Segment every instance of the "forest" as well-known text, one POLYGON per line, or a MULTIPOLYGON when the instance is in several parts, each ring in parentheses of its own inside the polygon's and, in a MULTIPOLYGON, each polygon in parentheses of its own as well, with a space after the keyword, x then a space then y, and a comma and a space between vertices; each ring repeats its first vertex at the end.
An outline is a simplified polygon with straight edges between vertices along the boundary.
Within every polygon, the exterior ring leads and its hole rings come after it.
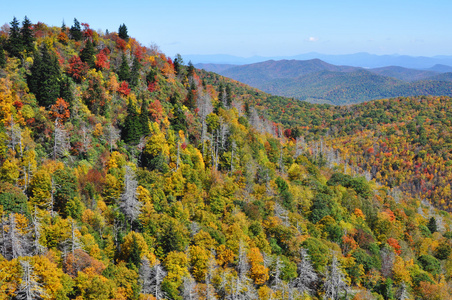
POLYGON ((51 26, 41 22, 33 23, 26 16, 21 23, 15 18, 0 31, 0 299, 292 299, 449 299, 452 292, 452 219, 449 213, 450 176, 449 97, 418 97, 381 100, 353 106, 316 105, 293 99, 270 95, 219 75, 196 69, 179 55, 168 57, 156 46, 145 47, 129 35, 126 24, 120 24, 117 32, 95 31, 75 18, 72 25, 51 26))

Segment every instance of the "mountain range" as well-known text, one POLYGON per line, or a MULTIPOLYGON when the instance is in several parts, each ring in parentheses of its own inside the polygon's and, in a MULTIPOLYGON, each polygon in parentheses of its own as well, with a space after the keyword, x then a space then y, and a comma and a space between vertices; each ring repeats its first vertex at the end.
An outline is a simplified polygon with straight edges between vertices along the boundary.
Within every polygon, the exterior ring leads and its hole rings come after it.
POLYGON ((293 56, 281 56, 269 57, 255 56, 247 58, 229 55, 183 55, 184 61, 190 61, 194 64, 206 63, 213 64, 225 64, 240 65, 257 63, 272 60, 303 60, 320 59, 328 63, 338 65, 346 65, 367 68, 377 68, 389 66, 398 66, 406 68, 423 69, 427 69, 436 68, 436 65, 440 65, 444 73, 444 65, 449 73, 452 71, 452 56, 445 55, 429 57, 421 56, 395 55, 378 55, 366 53, 361 53, 338 55, 331 55, 312 52, 293 56))
POLYGON ((319 59, 309 60, 273 60, 245 65, 211 64, 195 64, 196 67, 207 71, 211 71, 244 83, 272 94, 304 100, 315 103, 327 103, 339 105, 363 102, 371 100, 391 97, 427 95, 452 95, 452 73, 448 73, 452 68, 445 65, 436 65, 426 70, 413 69, 396 66, 383 67, 371 69, 344 65, 334 65, 319 59))

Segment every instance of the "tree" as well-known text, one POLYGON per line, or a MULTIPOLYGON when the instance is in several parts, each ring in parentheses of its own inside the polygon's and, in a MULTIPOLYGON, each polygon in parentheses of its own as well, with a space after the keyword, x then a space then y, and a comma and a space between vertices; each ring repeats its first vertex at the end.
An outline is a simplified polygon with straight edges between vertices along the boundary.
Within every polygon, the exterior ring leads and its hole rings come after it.
POLYGON ((54 125, 54 133, 53 154, 52 152, 54 161, 55 160, 59 157, 65 156, 69 154, 68 153, 70 146, 69 141, 69 137, 67 132, 57 119, 56 118, 54 125))
POLYGON ((28 55, 31 55, 34 51, 34 38, 32 28, 32 24, 30 20, 25 16, 24 20, 22 23, 21 34, 23 47, 27 52, 28 55))
POLYGON ((6 49, 11 56, 17 57, 19 58, 23 49, 23 45, 22 38, 20 32, 19 21, 14 16, 13 21, 10 22, 11 27, 10 25, 9 37, 6 44, 6 49))
POLYGON ((135 56, 133 61, 131 70, 130 71, 130 85, 133 87, 137 86, 139 82, 140 77, 140 73, 141 65, 139 60, 137 56, 135 56))
POLYGON ((81 50, 80 54, 80 58, 82 62, 84 62, 88 64, 90 68, 94 68, 95 66, 95 52, 93 44, 91 40, 92 39, 87 39, 86 44, 85 42, 85 47, 81 50))
POLYGON ((71 39, 78 41, 82 40, 82 36, 83 37, 79 21, 75 18, 74 19, 74 24, 75 25, 71 26, 70 31, 71 39))
POLYGON ((58 60, 57 60, 56 56, 49 51, 46 44, 44 43, 39 54, 36 55, 31 71, 31 75, 27 79, 30 90, 36 97, 40 106, 48 107, 55 103, 60 94, 60 86, 61 72, 58 60))
POLYGON ((141 204, 137 198, 136 192, 138 184, 135 178, 135 174, 133 170, 128 166, 125 167, 124 184, 124 191, 121 196, 121 201, 119 206, 128 220, 129 220, 131 225, 137 219, 140 212, 141 204))
POLYGON ((4 49, 2 43, 0 43, 0 68, 4 68, 6 65, 6 59, 4 49))
POLYGON ((125 81, 129 82, 130 80, 130 69, 127 58, 123 51, 121 59, 121 64, 118 71, 118 77, 119 81, 125 81))
POLYGON ((129 100, 127 111, 127 116, 124 122, 124 126, 122 132, 122 138, 126 144, 131 144, 136 145, 140 141, 143 124, 140 123, 140 116, 137 111, 136 107, 132 101, 133 100, 129 100))
POLYGON ((34 299, 42 299, 46 294, 40 283, 38 283, 38 276, 34 273, 34 267, 29 263, 31 262, 24 260, 20 260, 20 264, 22 268, 22 276, 17 295, 17 299, 33 300, 34 299))
POLYGON ((298 276, 293 280, 292 285, 295 288, 302 294, 306 293, 311 294, 315 289, 315 285, 318 279, 318 276, 313 267, 309 256, 306 249, 301 248, 300 252, 301 260, 298 264, 297 269, 298 276))
POLYGON ((324 293, 323 299, 329 299, 333 300, 340 299, 345 292, 346 296, 349 288, 345 280, 345 276, 340 268, 336 255, 333 255, 333 259, 331 264, 328 268, 325 278, 324 287, 325 295, 324 293))
POLYGON ((118 36, 123 39, 127 41, 129 39, 128 32, 127 28, 125 24, 123 24, 119 26, 118 32, 118 36))
POLYGON ((431 233, 434 233, 438 231, 437 226, 436 219, 433 217, 431 217, 428 222, 427 226, 431 233))

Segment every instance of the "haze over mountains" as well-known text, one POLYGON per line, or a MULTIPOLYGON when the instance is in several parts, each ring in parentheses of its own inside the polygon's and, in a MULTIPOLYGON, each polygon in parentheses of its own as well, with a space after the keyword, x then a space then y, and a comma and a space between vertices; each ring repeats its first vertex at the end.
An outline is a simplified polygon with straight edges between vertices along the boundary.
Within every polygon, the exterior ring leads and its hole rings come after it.
POLYGON ((390 66, 370 69, 346 65, 334 65, 319 59, 311 59, 309 60, 273 60, 245 65, 211 64, 196 64, 196 68, 205 69, 247 84, 266 92, 282 96, 291 97, 315 103, 328 103, 338 105, 356 103, 377 99, 402 96, 437 95, 452 95, 452 72, 452 68, 446 65, 435 65, 423 70, 413 69, 397 66, 390 66))
POLYGON ((398 66, 406 68, 423 69, 430 69, 437 65, 442 65, 446 66, 446 70, 440 66, 434 71, 448 72, 452 72, 452 56, 439 55, 432 57, 400 55, 378 55, 361 52, 363 53, 339 55, 331 55, 312 52, 293 56, 281 56, 269 57, 255 56, 247 58, 229 55, 183 55, 185 61, 192 61, 193 64, 207 63, 212 64, 224 64, 237 65, 250 64, 272 60, 304 60, 319 59, 331 64, 340 65, 344 65, 367 68, 377 68, 389 66, 398 66))

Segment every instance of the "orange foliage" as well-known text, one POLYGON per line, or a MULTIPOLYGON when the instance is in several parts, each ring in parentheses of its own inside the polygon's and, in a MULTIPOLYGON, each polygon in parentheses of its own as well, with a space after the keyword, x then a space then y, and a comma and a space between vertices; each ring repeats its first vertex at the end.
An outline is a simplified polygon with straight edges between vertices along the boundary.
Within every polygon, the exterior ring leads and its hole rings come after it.
POLYGON ((53 119, 57 119, 61 121, 62 122, 64 122, 70 117, 69 104, 61 98, 57 98, 57 100, 55 104, 51 106, 50 112, 49 112, 53 119))

